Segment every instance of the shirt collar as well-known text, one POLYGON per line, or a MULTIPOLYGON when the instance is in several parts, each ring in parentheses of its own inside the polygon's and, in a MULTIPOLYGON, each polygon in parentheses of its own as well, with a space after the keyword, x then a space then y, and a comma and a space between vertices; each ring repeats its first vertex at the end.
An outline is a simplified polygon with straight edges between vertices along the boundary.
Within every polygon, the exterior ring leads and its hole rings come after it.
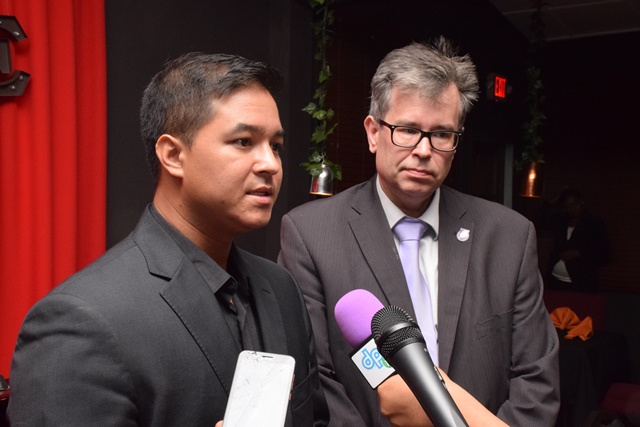
POLYGON ((153 204, 151 204, 150 211, 153 216, 175 242, 185 256, 195 267, 207 283, 211 290, 215 293, 229 280, 233 277, 230 273, 235 267, 235 250, 231 251, 228 261, 229 272, 226 271, 208 256, 203 250, 181 233, 166 220, 157 210, 153 204))
MULTIPOLYGON (((394 204, 384 192, 381 188, 379 174, 376 177, 376 189, 379 197, 390 228, 392 229, 401 219, 407 216, 394 204)), ((439 214, 440 188, 437 188, 429 205, 427 208, 418 219, 419 219, 428 224, 434 233, 434 240, 437 240, 439 232, 439 214)))

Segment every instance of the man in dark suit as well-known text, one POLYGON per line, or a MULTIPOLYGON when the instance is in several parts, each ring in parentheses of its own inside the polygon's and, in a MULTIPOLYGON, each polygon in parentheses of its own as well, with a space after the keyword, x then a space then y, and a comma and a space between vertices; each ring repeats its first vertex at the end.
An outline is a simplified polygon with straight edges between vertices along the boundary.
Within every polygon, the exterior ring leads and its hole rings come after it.
POLYGON ((549 270, 546 277, 547 288, 593 292, 598 290, 599 269, 610 260, 611 250, 604 222, 598 217, 587 211, 584 199, 579 191, 573 188, 565 188, 557 199, 562 210, 555 215, 549 213, 539 227, 548 228, 552 234, 554 244, 549 259, 549 270))
POLYGON ((311 327, 301 294, 290 274, 274 263, 245 252, 233 244, 234 236, 267 225, 281 184, 282 168, 279 152, 283 144, 283 132, 273 95, 281 84, 281 76, 274 68, 236 56, 190 53, 167 63, 145 90, 141 110, 142 134, 150 167, 157 182, 153 203, 145 210, 135 230, 95 262, 67 280, 29 310, 19 335, 11 368, 12 391, 8 410, 11 426, 57 425, 74 426, 212 426, 223 418, 238 354, 243 349, 288 354, 295 358, 295 378, 285 424, 292 427, 328 424, 328 413, 318 377, 311 327))
POLYGON ((352 349, 343 336, 334 316, 335 304, 349 291, 360 288, 370 291, 385 305, 401 306, 416 320, 416 308, 427 309, 435 326, 437 351, 432 357, 451 379, 507 424, 514 426, 553 426, 559 406, 558 339, 542 300, 542 281, 538 268, 535 231, 530 221, 504 206, 466 195, 442 185, 449 171, 462 133, 464 119, 479 91, 475 67, 468 56, 459 56, 447 40, 440 38, 431 45, 416 43, 390 53, 381 63, 373 79, 370 113, 364 121, 370 151, 376 155, 377 174, 370 180, 327 199, 314 201, 291 210, 282 220, 280 263, 290 270, 303 290, 314 330, 320 373, 331 414, 331 425, 348 426, 429 425, 423 410, 397 376, 385 381, 377 390, 372 390, 348 356, 352 349), (405 218, 417 218, 429 225, 420 239, 421 272, 426 278, 431 303, 414 303, 404 273, 393 228, 405 218))

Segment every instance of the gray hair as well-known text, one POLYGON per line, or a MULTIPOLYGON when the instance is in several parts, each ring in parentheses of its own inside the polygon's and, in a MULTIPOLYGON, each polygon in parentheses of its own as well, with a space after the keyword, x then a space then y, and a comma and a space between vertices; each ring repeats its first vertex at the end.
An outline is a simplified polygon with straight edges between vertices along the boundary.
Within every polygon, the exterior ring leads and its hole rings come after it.
POLYGON ((475 66, 468 55, 458 56, 456 48, 445 38, 441 36, 431 43, 413 43, 405 47, 394 50, 387 54, 378 67, 371 83, 371 102, 369 114, 378 119, 383 119, 390 109, 390 99, 392 87, 404 91, 418 91, 423 96, 429 99, 437 99, 451 83, 455 84, 460 94, 461 106, 459 122, 461 128, 466 116, 479 95, 479 85, 475 66))

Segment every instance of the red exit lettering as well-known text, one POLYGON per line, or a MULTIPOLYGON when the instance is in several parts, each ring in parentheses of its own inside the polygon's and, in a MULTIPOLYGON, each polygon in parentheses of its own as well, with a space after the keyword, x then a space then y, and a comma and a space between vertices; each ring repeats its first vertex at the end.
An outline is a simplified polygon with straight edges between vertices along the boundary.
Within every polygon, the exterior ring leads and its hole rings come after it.
POLYGON ((506 78, 498 76, 495 76, 494 83, 494 95, 496 98, 505 99, 506 97, 506 90, 507 82, 506 78))

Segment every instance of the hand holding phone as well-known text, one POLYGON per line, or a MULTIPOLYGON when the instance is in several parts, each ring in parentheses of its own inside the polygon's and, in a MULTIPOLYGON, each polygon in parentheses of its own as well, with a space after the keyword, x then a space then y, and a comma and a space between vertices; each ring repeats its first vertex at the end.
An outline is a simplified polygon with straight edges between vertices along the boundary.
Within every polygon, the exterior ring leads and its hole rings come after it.
POLYGON ((229 398, 225 411, 224 422, 224 427, 241 427, 250 426, 279 427, 284 426, 287 408, 293 383, 295 360, 292 356, 245 350, 239 354, 229 398))

